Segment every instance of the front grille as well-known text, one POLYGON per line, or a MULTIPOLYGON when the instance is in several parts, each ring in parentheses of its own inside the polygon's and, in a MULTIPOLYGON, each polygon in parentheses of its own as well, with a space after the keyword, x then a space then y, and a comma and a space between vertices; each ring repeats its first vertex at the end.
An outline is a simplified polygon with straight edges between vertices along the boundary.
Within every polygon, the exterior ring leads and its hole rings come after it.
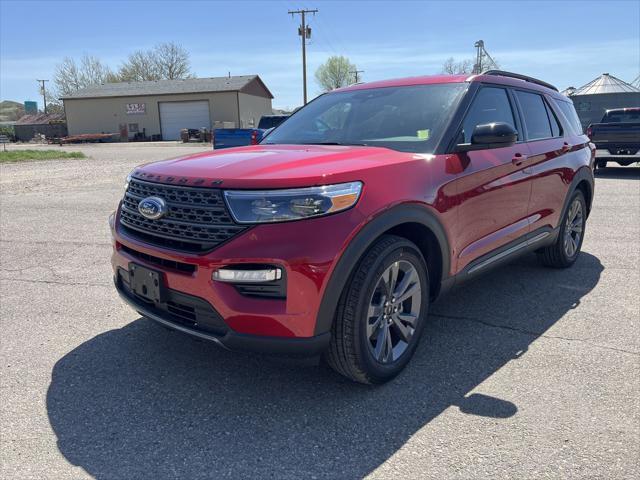
POLYGON ((178 272, 192 274, 196 271, 196 265, 169 260, 157 257, 143 253, 121 244, 120 248, 131 256, 141 259, 149 263, 177 271, 178 272))
POLYGON ((247 227, 236 224, 228 212, 220 189, 168 185, 132 179, 123 199, 119 222, 127 230, 129 234, 146 242, 173 249, 197 252, 208 251, 244 231, 247 227), (139 202, 150 195, 162 198, 167 203, 167 214, 160 219, 150 220, 140 214, 138 207, 139 202))

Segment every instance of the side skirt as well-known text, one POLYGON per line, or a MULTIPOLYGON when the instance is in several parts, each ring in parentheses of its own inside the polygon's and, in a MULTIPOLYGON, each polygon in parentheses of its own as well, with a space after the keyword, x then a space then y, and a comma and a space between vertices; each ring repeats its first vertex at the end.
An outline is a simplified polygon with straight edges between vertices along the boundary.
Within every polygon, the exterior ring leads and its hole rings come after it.
POLYGON ((494 268, 507 263, 521 256, 552 244, 556 241, 559 232, 559 228, 553 229, 546 227, 542 227, 493 251, 486 254, 470 263, 460 272, 455 277, 455 285, 476 277, 494 268))

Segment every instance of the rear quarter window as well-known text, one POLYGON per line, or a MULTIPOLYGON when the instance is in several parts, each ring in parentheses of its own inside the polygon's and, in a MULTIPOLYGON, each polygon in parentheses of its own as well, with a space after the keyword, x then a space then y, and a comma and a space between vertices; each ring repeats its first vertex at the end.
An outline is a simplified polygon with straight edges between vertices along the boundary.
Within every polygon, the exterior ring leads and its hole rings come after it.
POLYGON ((574 106, 571 101, 565 101, 554 99, 556 104, 566 119, 569 126, 571 127, 575 134, 583 134, 583 129, 580 120, 577 114, 574 106))
POLYGON ((547 113, 551 124, 552 132, 553 137, 559 137, 563 135, 563 130, 561 125, 555 113, 546 100, 545 105, 547 109, 547 113))

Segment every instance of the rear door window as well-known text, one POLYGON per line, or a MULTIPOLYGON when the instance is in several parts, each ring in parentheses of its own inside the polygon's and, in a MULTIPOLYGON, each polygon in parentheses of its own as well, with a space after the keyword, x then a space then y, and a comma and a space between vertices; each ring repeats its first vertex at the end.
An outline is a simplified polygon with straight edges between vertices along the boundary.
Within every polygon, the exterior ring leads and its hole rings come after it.
POLYGON ((561 125, 554 112, 550 105, 545 101, 545 105, 547 110, 547 114, 551 125, 552 133, 552 137, 558 137, 562 136, 563 131, 561 125))
POLYGON ((523 115, 528 141, 549 138, 553 136, 551 125, 547 112, 547 108, 541 95, 517 90, 516 93, 523 115))
POLYGON ((475 126, 497 122, 502 122, 507 123, 516 129, 514 116, 508 96, 507 92, 504 88, 482 87, 477 94, 463 122, 463 128, 461 136, 465 137, 463 143, 470 143, 475 126))

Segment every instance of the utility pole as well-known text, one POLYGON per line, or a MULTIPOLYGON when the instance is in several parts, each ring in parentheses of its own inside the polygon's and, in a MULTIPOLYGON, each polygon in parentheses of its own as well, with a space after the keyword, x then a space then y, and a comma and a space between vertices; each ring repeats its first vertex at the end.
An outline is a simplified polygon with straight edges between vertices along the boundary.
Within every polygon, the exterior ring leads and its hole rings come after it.
POLYGON ((35 81, 42 83, 41 84, 41 91, 43 96, 44 106, 44 112, 45 116, 47 114, 47 110, 46 95, 45 82, 47 82, 50 80, 41 80, 39 79, 35 81))
POLYGON ((298 34, 302 39, 302 52, 303 74, 303 99, 305 106, 307 103, 307 91, 306 68, 306 40, 311 37, 311 29, 306 25, 305 16, 308 13, 316 14, 319 11, 316 9, 311 10, 304 9, 292 11, 290 10, 287 12, 292 15, 292 17, 296 14, 301 14, 301 25, 298 30, 298 34))
POLYGON ((348 72, 351 73, 355 75, 355 83, 358 83, 359 78, 358 77, 359 73, 364 73, 364 70, 356 70, 348 72))

